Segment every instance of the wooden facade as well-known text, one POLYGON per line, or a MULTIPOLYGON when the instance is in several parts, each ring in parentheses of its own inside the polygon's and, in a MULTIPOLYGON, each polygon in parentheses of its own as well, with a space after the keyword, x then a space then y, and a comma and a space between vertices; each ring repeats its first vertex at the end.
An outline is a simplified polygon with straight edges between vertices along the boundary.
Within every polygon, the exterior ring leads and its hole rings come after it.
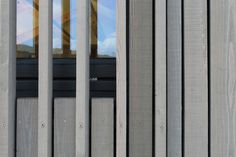
MULTIPOLYGON (((235 71, 236 61, 236 35, 235 30, 236 0, 211 0, 207 1, 201 0, 117 0, 117 30, 116 85, 116 96, 110 97, 95 97, 90 94, 90 66, 89 55, 91 38, 90 29, 90 2, 86 0, 77 0, 77 36, 79 36, 76 46, 76 96, 71 98, 65 97, 54 97, 53 90, 52 24, 52 0, 39 0, 38 4, 40 8, 38 13, 39 37, 35 40, 39 50, 38 79, 39 93, 38 97, 16 97, 16 0, 0 0, 0 7, 0 157, 107 157, 207 157, 236 157, 235 137, 235 89, 236 75, 235 71)), ((66 42, 66 37, 63 37, 64 50, 71 44, 66 42)), ((69 30, 69 25, 62 26, 69 30)))

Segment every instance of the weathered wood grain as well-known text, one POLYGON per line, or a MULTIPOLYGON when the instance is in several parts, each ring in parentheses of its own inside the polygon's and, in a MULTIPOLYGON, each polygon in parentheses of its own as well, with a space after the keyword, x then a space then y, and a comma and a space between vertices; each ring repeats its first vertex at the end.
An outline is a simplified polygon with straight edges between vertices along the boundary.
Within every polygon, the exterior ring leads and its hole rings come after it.
POLYGON ((38 122, 38 99, 36 98, 22 98, 17 100, 17 131, 16 129, 17 135, 17 152, 16 156, 19 157, 35 157, 37 156, 38 142, 38 128, 37 130, 38 122))
POLYGON ((39 82, 38 115, 38 157, 50 157, 52 153, 52 78, 52 23, 52 1, 50 0, 40 0, 39 3, 39 59, 39 82))
POLYGON ((153 67, 152 69, 153 63, 153 47, 152 49, 153 43, 152 41, 153 37, 153 29, 152 25, 153 19, 152 14, 153 14, 152 10, 153 4, 152 0, 130 0, 129 25, 129 77, 129 157, 152 157, 152 152, 153 144, 152 140, 153 136, 153 130, 152 125, 153 121, 152 117, 153 107, 153 67))
POLYGON ((89 157, 90 152, 89 151, 89 55, 90 49, 89 44, 90 46, 89 37, 89 13, 90 1, 86 0, 77 0, 77 5, 76 3, 77 9, 77 44, 76 42, 77 47, 76 66, 76 157, 89 157))
MULTIPOLYGON (((109 98, 93 98, 92 101, 92 107, 91 122, 92 120, 91 129, 91 153, 92 157, 112 157, 114 154, 114 113, 114 104, 113 99, 109 98)), ((73 98, 56 98, 54 102, 54 143, 54 157, 60 157, 75 156, 75 140, 76 142, 75 135, 75 119, 76 115, 75 114, 76 100, 73 98)))
POLYGON ((96 98, 92 99, 92 119, 91 130, 92 128, 91 137, 92 137, 91 146, 92 151, 91 154, 92 157, 113 157, 114 155, 114 124, 114 100, 110 98, 96 98))
POLYGON ((116 78, 117 83, 116 108, 117 115, 116 120, 117 120, 116 125, 116 130, 117 128, 116 135, 116 156, 119 157, 125 157, 127 153, 127 59, 128 61, 127 54, 127 47, 126 38, 127 34, 126 29, 127 28, 126 24, 126 1, 119 0, 116 2, 117 6, 117 37, 116 41, 117 45, 117 66, 116 64, 117 72, 117 80, 116 78))
POLYGON ((167 152, 166 143, 166 134, 167 128, 166 130, 167 124, 166 113, 167 113, 166 109, 167 103, 166 105, 167 94, 166 96, 167 88, 167 78, 166 76, 167 72, 166 61, 167 57, 166 42, 167 37, 166 30, 167 30, 166 25, 166 5, 167 5, 165 0, 156 0, 155 3, 155 57, 155 156, 158 157, 166 157, 166 150, 167 152))
POLYGON ((168 18, 167 33, 168 31, 167 38, 167 46, 168 44, 167 51, 167 59, 168 67, 167 71, 168 75, 167 81, 168 85, 168 123, 167 121, 168 127, 168 136, 167 134, 168 142, 168 157, 182 157, 182 140, 181 142, 182 136, 182 95, 182 12, 182 0, 169 0, 167 4, 168 15, 167 20, 168 18))
POLYGON ((57 157, 74 157, 75 155, 75 108, 76 100, 73 98, 55 98, 54 103, 54 156, 57 157))
POLYGON ((15 64, 16 56, 15 54, 16 52, 16 2, 15 0, 1 0, 0 3, 0 157, 13 157, 15 152, 14 144, 15 140, 14 132, 15 128, 15 105, 16 75, 16 62, 15 64))
POLYGON ((236 123, 236 104, 235 100, 236 88, 235 90, 236 82, 236 17, 236 0, 211 0, 210 5, 211 11, 210 26, 211 34, 210 38, 211 44, 210 48, 211 48, 211 100, 211 152, 212 156, 217 157, 236 157, 236 127, 235 129, 236 123))
POLYGON ((187 157, 208 157, 208 78, 207 37, 207 1, 203 0, 185 0, 184 3, 184 68, 184 84, 185 102, 184 119, 185 117, 184 136, 184 155, 187 157))

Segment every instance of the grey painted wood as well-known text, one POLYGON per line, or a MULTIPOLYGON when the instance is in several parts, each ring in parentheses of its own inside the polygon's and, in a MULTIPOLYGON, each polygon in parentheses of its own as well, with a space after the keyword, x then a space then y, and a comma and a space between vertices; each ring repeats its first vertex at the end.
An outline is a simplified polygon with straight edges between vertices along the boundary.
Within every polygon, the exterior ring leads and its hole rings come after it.
POLYGON ((57 157, 71 157, 75 156, 75 109, 76 105, 75 107, 76 102, 74 98, 56 98, 54 101, 54 156, 57 157))
POLYGON ((129 157, 152 157, 152 149, 153 145, 152 140, 153 131, 152 124, 152 113, 153 105, 152 101, 153 91, 153 79, 152 68, 153 64, 152 59, 153 52, 152 45, 152 36, 153 38, 152 31, 152 0, 130 0, 130 13, 129 17, 130 21, 130 28, 129 51, 130 55, 129 56, 129 157))
POLYGON ((187 157, 208 157, 208 85, 207 46, 207 1, 203 0, 185 0, 184 5, 184 48, 185 80, 185 111, 185 123, 184 130, 185 128, 184 143, 185 143, 184 154, 187 157))
POLYGON ((77 60, 76 68, 77 66, 76 75, 76 83, 77 81, 76 90, 76 157, 89 157, 89 54, 90 50, 89 33, 89 13, 90 1, 86 0, 78 0, 76 5, 77 7, 77 53, 76 62, 77 60))
MULTIPOLYGON (((167 68, 168 76, 168 113, 168 143, 168 157, 182 157, 182 144, 181 140, 182 136, 182 117, 181 119, 182 111, 182 19, 181 15, 182 9, 182 0, 169 0, 167 4, 168 16, 168 24, 167 29, 168 35, 167 39, 168 46, 167 50, 168 70, 167 68)), ((159 51, 158 49, 157 47, 157 51, 159 51)))
POLYGON ((38 129, 37 131, 38 117, 37 115, 38 111, 38 99, 34 98, 22 98, 17 100, 17 131, 16 129, 17 135, 17 152, 16 156, 19 157, 32 157, 37 156, 38 142, 38 129))
POLYGON ((15 151, 14 144, 15 138, 14 134, 15 126, 15 88, 16 90, 15 84, 16 76, 15 71, 16 45, 16 0, 1 0, 0 3, 0 157, 13 157, 15 151))
POLYGON ((126 55, 127 57, 126 42, 126 12, 126 1, 118 0, 117 3, 117 37, 116 41, 117 49, 117 66, 116 64, 117 72, 117 76, 116 80, 117 84, 116 107, 116 116, 117 114, 116 121, 116 130, 117 128, 116 135, 116 156, 119 157, 125 157, 127 153, 126 151, 127 145, 127 127, 126 129, 127 123, 127 60, 126 55))
POLYGON ((211 152, 212 156, 217 157, 236 157, 236 142, 235 144, 236 136, 235 123, 236 119, 235 117, 236 113, 235 109, 236 105, 235 98, 236 68, 236 53, 235 49, 236 41, 236 34, 235 30, 236 26, 236 0, 211 0, 211 38, 211 152))
POLYGON ((52 1, 50 0, 40 0, 39 3, 39 97, 38 102, 39 100, 38 111, 38 157, 50 157, 52 153, 52 1))
POLYGON ((91 134, 92 140, 91 144, 92 152, 91 156, 94 157, 113 157, 114 155, 114 124, 114 100, 111 98, 96 98, 92 99, 92 123, 91 121, 92 130, 91 134))
POLYGON ((166 85, 167 81, 166 74, 167 74, 166 59, 167 59, 166 42, 167 37, 166 32, 166 18, 167 20, 166 13, 166 5, 167 5, 165 0, 156 0, 155 3, 155 36, 155 156, 160 157, 166 157, 166 150, 167 152, 166 143, 166 138, 167 124, 166 115, 167 111, 166 110, 167 103, 166 101, 167 97, 166 93, 167 89, 166 85))
MULTIPOLYGON (((91 128, 92 126, 91 138, 92 144, 91 142, 92 157, 112 157, 114 154, 114 113, 114 103, 113 99, 109 98, 97 98, 92 100, 92 109, 91 122, 92 120, 91 128)), ((75 145, 76 147, 75 140, 76 142, 75 135, 75 120, 76 114, 75 116, 76 99, 72 98, 56 98, 54 102, 54 157, 60 157, 75 156, 75 145)))

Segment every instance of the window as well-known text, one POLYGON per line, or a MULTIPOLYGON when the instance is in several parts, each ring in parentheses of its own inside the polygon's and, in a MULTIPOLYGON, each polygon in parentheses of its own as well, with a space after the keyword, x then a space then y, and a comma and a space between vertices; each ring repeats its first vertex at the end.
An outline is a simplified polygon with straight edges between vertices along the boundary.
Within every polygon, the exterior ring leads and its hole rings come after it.
MULTIPOLYGON (((115 60, 116 54, 116 0, 91 0, 91 52, 89 52, 91 57, 90 66, 90 75, 91 79, 90 84, 90 94, 94 97, 114 97, 116 88, 115 78, 116 76, 116 64, 115 60)), ((53 72, 54 79, 53 83, 54 95, 56 97, 62 97, 75 96, 75 68, 76 42, 78 37, 76 35, 76 0, 53 0, 53 51, 54 61, 53 72)), ((38 65, 37 56, 38 58, 39 34, 39 0, 17 0, 17 78, 17 97, 36 97, 38 90, 38 65)))
MULTIPOLYGON (((91 0, 91 53, 91 58, 114 58, 116 55, 116 9, 115 0, 91 0)), ((77 35, 76 37, 76 0, 53 0, 53 50, 54 58, 71 58, 75 57, 77 35)), ((39 9, 39 0, 17 0, 17 58, 37 58, 38 54, 39 24, 39 17, 38 13, 39 9)))
POLYGON ((38 0, 17 0, 17 48, 17 57, 20 58, 34 58, 37 56, 38 50, 38 8, 39 10, 38 4, 38 0))

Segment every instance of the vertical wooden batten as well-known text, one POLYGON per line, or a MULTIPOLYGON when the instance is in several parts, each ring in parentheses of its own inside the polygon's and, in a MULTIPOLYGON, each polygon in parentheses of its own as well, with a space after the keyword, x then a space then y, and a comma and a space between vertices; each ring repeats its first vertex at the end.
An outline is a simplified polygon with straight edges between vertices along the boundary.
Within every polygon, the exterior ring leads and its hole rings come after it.
POLYGON ((89 13, 90 1, 88 0, 77 0, 77 41, 76 72, 76 127, 76 157, 89 157, 89 103, 89 53, 90 49, 89 38, 89 13))
POLYGON ((210 0, 210 12, 211 17, 210 20, 210 43, 211 55, 210 53, 211 61, 210 65, 211 79, 211 153, 212 157, 236 157, 236 122, 236 109, 235 95, 236 91, 235 87, 236 81, 236 30, 235 32, 236 24, 236 0, 210 0))
MULTIPOLYGON (((129 63, 128 67, 129 71, 129 85, 129 96, 128 100, 129 104, 129 122, 129 133, 129 157, 152 157, 154 148, 153 147, 153 137, 154 133, 153 124, 153 81, 153 43, 153 4, 153 0, 129 0, 129 32, 125 34, 129 34, 129 50, 129 63)), ((161 136, 157 143, 162 142, 162 137, 161 136)), ((163 3, 161 3, 160 8, 164 8, 163 3)), ((164 11, 161 15, 165 15, 164 11)), ((162 42, 163 38, 160 41, 162 42)))
POLYGON ((167 33, 167 76, 168 76, 167 80, 168 88, 167 86, 168 92, 168 120, 167 124, 168 124, 167 140, 168 146, 167 144, 168 150, 168 157, 182 157, 182 0, 169 0, 167 4, 167 33))
POLYGON ((16 144, 17 148, 16 157, 37 157, 38 141, 38 132, 37 128, 38 124, 38 115, 37 117, 38 109, 38 99, 36 98, 18 98, 17 101, 17 108, 16 106, 17 112, 17 118, 16 123, 17 134, 16 139, 17 137, 16 144))
POLYGON ((76 102, 75 98, 55 98, 54 101, 54 157, 75 157, 75 112, 76 102))
POLYGON ((114 99, 112 98, 94 98, 92 99, 91 110, 91 157, 114 157, 114 106, 114 99))
POLYGON ((15 101, 16 79, 16 22, 16 0, 1 0, 0 3, 0 51, 1 49, 0 56, 0 157, 14 157, 15 153, 15 134, 14 136, 15 130, 15 101))
POLYGON ((116 130, 117 128, 116 135, 116 156, 119 157, 126 157, 127 151, 127 60, 126 37, 127 33, 126 30, 127 26, 126 21, 126 4, 127 2, 123 0, 117 0, 116 5, 117 3, 117 56, 117 85, 116 106, 117 115, 116 119, 117 121, 116 124, 116 130))
POLYGON ((52 74, 52 19, 52 1, 50 0, 40 0, 39 3, 39 88, 38 111, 38 157, 51 157, 52 153, 52 79, 53 81, 52 74))
POLYGON ((166 93, 167 89, 167 85, 166 81, 167 69, 166 64, 167 64, 166 60, 167 56, 166 47, 166 38, 167 40, 166 33, 166 0, 156 0, 155 3, 155 156, 158 157, 166 157, 166 149, 167 151, 166 144, 166 133, 167 129, 166 116, 167 110, 166 112, 167 101, 166 103, 167 97, 166 93))
POLYGON ((185 121, 184 130, 184 141, 185 145, 184 152, 184 156, 189 157, 208 157, 208 69, 207 32, 207 0, 185 0, 184 3, 184 75, 185 73, 184 80, 185 93, 184 116, 185 121))

